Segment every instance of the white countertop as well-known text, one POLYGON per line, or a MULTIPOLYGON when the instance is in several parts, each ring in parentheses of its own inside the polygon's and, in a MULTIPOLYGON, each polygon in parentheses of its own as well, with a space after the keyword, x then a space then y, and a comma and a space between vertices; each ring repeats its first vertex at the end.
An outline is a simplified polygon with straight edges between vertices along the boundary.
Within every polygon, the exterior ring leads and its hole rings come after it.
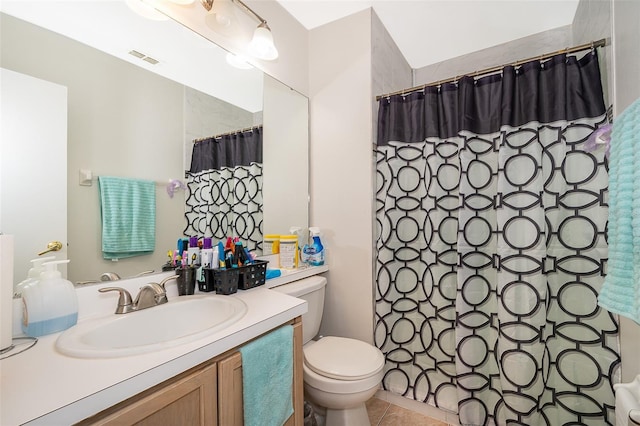
MULTIPOLYGON (((246 315, 234 324, 214 334, 193 342, 151 353, 117 358, 89 359, 74 358, 60 354, 54 347, 59 333, 41 337, 32 349, 0 361, 0 425, 5 426, 29 423, 36 425, 67 425, 81 420, 212 358, 303 314, 307 311, 307 302, 267 289, 272 287, 327 271, 327 267, 314 267, 299 271, 286 273, 283 277, 267 281, 266 285, 223 297, 236 297, 245 302, 248 308, 246 315)), ((80 304, 79 321, 94 316, 107 314, 115 309, 117 298, 115 293, 101 293, 96 296, 98 285, 77 289, 80 304)), ((111 283, 131 290, 133 295, 141 285, 150 281, 148 277, 111 283)), ((169 281, 167 288, 169 303, 177 296, 175 286, 169 281)), ((158 280, 172 274, 166 273, 158 276, 158 280)))

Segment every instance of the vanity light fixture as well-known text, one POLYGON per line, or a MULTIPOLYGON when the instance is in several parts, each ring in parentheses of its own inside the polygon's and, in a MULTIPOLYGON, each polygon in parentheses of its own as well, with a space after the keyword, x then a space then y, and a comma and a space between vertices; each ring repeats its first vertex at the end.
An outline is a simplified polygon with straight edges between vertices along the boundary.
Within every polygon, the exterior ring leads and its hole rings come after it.
POLYGON ((231 0, 215 0, 213 3, 211 8, 208 12, 205 19, 206 24, 213 30, 222 34, 232 36, 238 29, 238 24, 233 5, 231 0))
POLYGON ((278 52, 274 44, 272 33, 266 21, 262 21, 255 30, 254 34, 249 46, 250 53, 260 59, 267 60, 275 60, 278 56, 278 52))
POLYGON ((259 22, 248 48, 249 52, 258 59, 267 60, 275 60, 278 56, 278 51, 274 43, 272 34, 266 20, 261 17, 241 0, 200 0, 201 4, 209 12, 207 23, 215 30, 221 26, 232 27, 231 19, 236 15, 233 15, 233 3, 237 3, 250 15, 259 22))

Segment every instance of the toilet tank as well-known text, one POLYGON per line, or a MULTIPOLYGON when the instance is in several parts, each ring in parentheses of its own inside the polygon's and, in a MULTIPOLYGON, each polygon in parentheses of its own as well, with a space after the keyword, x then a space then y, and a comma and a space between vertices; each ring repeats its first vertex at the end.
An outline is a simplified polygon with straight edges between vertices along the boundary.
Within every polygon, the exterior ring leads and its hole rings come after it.
POLYGON ((303 331, 303 344, 305 344, 318 334, 321 322, 323 312, 324 304, 325 287, 327 282, 326 278, 319 276, 312 276, 300 280, 272 288, 273 290, 295 297, 305 300, 308 304, 308 312, 302 315, 303 331))

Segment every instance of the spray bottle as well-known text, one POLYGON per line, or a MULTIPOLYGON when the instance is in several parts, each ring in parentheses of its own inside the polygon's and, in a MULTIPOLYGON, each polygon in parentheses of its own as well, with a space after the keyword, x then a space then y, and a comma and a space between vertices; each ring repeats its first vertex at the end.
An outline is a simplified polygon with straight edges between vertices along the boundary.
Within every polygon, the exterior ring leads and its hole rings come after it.
POLYGON ((325 255, 324 248, 320 239, 320 229, 316 227, 310 227, 309 229, 310 235, 312 239, 311 243, 304 246, 302 256, 303 261, 311 266, 320 266, 324 264, 324 259, 325 255))

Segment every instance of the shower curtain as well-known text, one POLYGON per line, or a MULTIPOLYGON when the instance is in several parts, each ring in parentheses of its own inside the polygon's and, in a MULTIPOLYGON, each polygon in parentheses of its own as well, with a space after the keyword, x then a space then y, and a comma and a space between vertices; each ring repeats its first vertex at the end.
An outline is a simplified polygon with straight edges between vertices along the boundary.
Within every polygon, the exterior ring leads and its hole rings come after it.
POLYGON ((616 317, 598 307, 596 297, 607 269, 607 164, 603 149, 587 153, 582 147, 596 128, 607 123, 596 51, 592 51, 580 58, 565 55, 504 68, 500 74, 479 78, 463 77, 457 82, 403 95, 384 97, 379 102, 376 180, 376 344, 386 355, 385 389, 456 413, 462 425, 599 425, 615 423, 613 384, 619 380, 618 329, 616 317))
POLYGON ((187 221, 184 236, 212 237, 214 241, 237 235, 250 251, 260 250, 262 242, 262 225, 263 213, 262 190, 262 127, 258 126, 251 129, 207 138, 194 143, 190 170, 186 172, 187 184, 185 215, 187 221))

